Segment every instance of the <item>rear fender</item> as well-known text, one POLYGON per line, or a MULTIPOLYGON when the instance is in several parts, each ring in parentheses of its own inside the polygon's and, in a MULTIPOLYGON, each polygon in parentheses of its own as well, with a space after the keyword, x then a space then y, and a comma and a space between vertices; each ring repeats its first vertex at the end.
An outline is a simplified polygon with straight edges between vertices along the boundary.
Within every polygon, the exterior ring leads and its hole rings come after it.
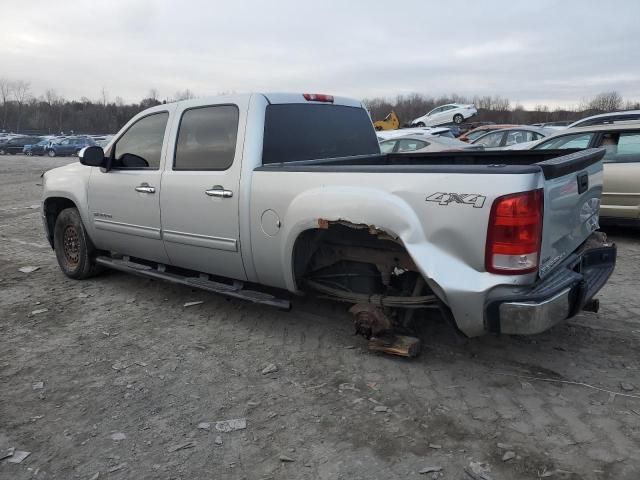
MULTIPOLYGON (((409 250, 410 245, 424 244, 426 240, 422 225, 413 209, 401 199, 375 189, 346 187, 332 187, 328 188, 319 188, 307 191, 298 196, 289 206, 283 224, 283 236, 285 241, 281 243, 281 257, 283 261, 283 272, 287 289, 297 292, 297 288, 293 268, 293 255, 295 243, 302 232, 312 229, 325 228, 328 222, 343 222, 359 226, 365 226, 372 230, 380 231, 398 240, 409 250)), ((425 268, 424 275, 428 269, 423 261, 419 268, 425 268)), ((413 258, 417 265, 417 259, 413 258)))

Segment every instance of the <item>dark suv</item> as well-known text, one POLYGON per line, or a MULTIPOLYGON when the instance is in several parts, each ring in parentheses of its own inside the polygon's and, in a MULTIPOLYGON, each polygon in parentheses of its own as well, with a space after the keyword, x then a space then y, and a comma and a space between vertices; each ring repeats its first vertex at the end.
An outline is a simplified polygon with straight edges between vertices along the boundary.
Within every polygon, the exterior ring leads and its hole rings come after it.
POLYGON ((56 142, 52 142, 47 148, 47 155, 51 157, 70 155, 75 155, 84 147, 97 145, 91 137, 85 136, 79 136, 77 137, 68 137, 56 142))
POLYGON ((25 145, 29 145, 38 143, 41 139, 40 137, 24 136, 18 137, 13 137, 6 140, 0 142, 0 155, 9 154, 15 154, 22 153, 25 145))

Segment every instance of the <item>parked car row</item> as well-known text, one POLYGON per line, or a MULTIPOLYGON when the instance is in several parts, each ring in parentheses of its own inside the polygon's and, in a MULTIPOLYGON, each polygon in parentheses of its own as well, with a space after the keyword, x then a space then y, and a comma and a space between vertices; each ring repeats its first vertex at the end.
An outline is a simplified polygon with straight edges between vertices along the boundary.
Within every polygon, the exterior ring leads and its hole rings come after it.
POLYGON ((41 156, 47 155, 51 157, 76 155, 83 147, 98 145, 104 147, 112 137, 111 135, 94 136, 86 135, 60 136, 41 136, 19 135, 9 135, 5 134, 0 139, 0 155, 11 154, 24 154, 30 156, 36 155, 41 156))
POLYGON ((382 153, 415 153, 431 151, 494 150, 578 150, 590 148, 604 148, 606 152, 604 159, 604 183, 600 211, 600 217, 603 224, 630 225, 640 226, 640 110, 592 116, 567 126, 555 125, 536 126, 518 125, 482 125, 465 133, 457 139, 442 137, 444 135, 453 136, 447 127, 408 128, 390 131, 377 132, 382 153))

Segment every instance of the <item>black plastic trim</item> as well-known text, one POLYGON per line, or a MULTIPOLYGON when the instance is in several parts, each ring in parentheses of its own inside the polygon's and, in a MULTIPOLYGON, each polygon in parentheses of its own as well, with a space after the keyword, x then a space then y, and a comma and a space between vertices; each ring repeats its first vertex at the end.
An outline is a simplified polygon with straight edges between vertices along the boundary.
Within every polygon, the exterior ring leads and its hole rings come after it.
POLYGON ((266 164, 255 169, 255 171, 326 172, 385 173, 391 172, 406 173, 421 173, 522 174, 542 172, 546 178, 550 179, 583 169, 599 160, 604 154, 604 150, 536 150, 508 151, 479 151, 437 152, 406 154, 382 154, 323 159, 318 159, 266 164))
POLYGON ((601 160, 606 153, 605 149, 601 149, 590 148, 565 155, 538 163, 543 172, 545 179, 552 179, 560 177, 585 169, 601 160))

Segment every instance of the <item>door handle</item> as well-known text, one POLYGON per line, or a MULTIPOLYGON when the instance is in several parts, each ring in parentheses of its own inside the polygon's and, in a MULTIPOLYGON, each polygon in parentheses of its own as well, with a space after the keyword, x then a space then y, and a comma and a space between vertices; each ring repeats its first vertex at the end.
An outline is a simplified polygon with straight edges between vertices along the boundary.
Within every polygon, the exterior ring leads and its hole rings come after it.
POLYGON ((155 187, 151 186, 147 183, 145 182, 136 187, 135 186, 135 191, 142 193, 147 193, 151 194, 155 193, 155 187))
POLYGON ((229 198, 233 197, 233 192, 230 190, 226 190, 223 186, 219 185, 214 185, 211 189, 205 190, 205 194, 212 197, 229 198))

